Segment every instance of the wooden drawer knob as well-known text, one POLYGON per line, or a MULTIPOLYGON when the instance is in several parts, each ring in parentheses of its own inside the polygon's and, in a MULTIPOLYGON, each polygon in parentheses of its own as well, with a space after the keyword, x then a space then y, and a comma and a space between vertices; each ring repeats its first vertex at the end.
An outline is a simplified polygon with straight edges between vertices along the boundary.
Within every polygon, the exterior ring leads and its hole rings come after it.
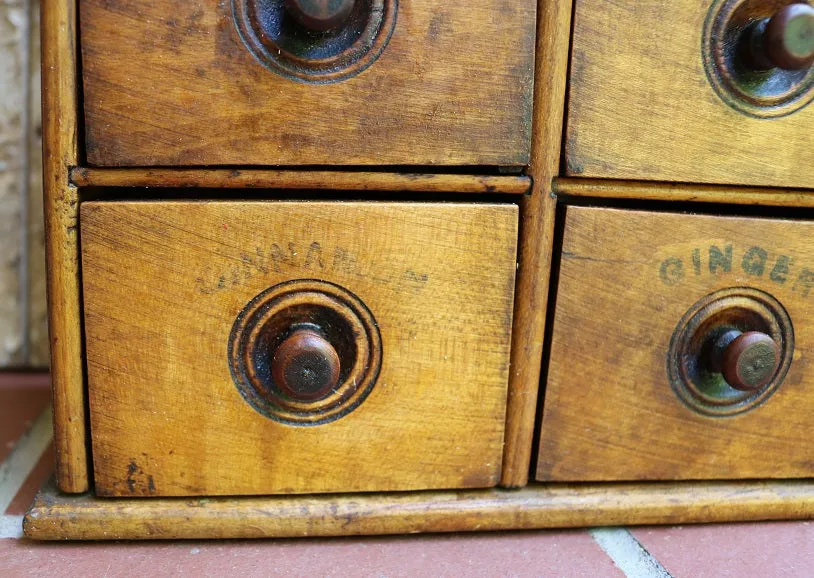
POLYGON ((316 331, 309 329, 297 329, 278 346, 273 355, 271 365, 272 376, 276 384, 283 392, 296 400, 313 400, 324 396, 337 386, 340 376, 340 359, 332 344, 316 331))
POLYGON ((780 351, 778 345, 770 336, 758 331, 753 331, 742 333, 736 330, 725 332, 718 340, 715 345, 713 356, 717 358, 713 360, 713 366, 718 366, 725 380, 732 388, 744 391, 751 391, 761 388, 770 382, 777 371, 780 361, 780 351))
POLYGON ((801 70, 810 67, 814 61, 814 7, 805 3, 794 3, 783 7, 770 18, 759 21, 752 27, 749 38, 749 50, 748 59, 752 67, 759 70, 778 68, 786 70, 801 70))
POLYGON ((285 4, 288 11, 303 27, 316 32, 323 32, 338 28, 346 22, 354 7, 356 0, 286 0, 285 4))

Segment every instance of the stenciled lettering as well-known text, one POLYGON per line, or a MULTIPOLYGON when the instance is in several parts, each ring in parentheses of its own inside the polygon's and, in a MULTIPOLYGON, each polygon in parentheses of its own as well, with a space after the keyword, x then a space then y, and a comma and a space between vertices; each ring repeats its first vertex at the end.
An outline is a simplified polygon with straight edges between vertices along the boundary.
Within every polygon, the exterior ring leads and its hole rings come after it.
POLYGON ((252 252, 241 252, 238 259, 230 260, 223 270, 215 270, 210 266, 194 281, 198 292, 209 295, 246 283, 254 277, 271 273, 298 275, 295 270, 302 269, 318 273, 329 272, 347 278, 363 279, 370 283, 390 286, 396 292, 404 291, 419 294, 429 281, 429 275, 409 269, 394 272, 390 267, 378 267, 374 261, 360 261, 355 254, 343 247, 335 247, 332 252, 324 247, 320 242, 315 241, 299 249, 295 243, 271 243, 265 247, 259 246, 252 252))
POLYGON ((768 254, 766 250, 760 247, 755 246, 748 249, 744 255, 742 262, 742 268, 745 273, 749 275, 758 277, 762 276, 765 270, 768 254))
POLYGON ((724 251, 714 245, 710 246, 709 251, 709 270, 711 274, 716 274, 720 268, 725 273, 731 272, 732 262, 732 258, 733 250, 731 244, 725 246, 724 251))
POLYGON ((675 257, 671 257, 666 259, 661 265, 660 270, 660 276, 663 282, 668 285, 674 285, 680 282, 684 277, 683 264, 681 260, 675 257))
POLYGON ((770 274, 770 280, 781 284, 785 283, 790 272, 790 266, 794 261, 785 255, 778 256, 778 258, 770 274))
POLYGON ((805 297, 809 295, 811 288, 814 287, 814 273, 808 269, 804 268, 801 271, 794 285, 793 290, 798 291, 805 297))
POLYGON ((787 255, 777 254, 773 255, 770 251, 763 247, 755 245, 742 250, 735 248, 732 243, 721 244, 717 243, 704 247, 694 247, 683 257, 676 255, 667 257, 659 264, 659 276, 663 284, 673 286, 683 281, 690 269, 696 278, 706 273, 717 276, 733 273, 733 262, 735 267, 740 266, 740 271, 747 276, 767 279, 773 283, 784 285, 790 278, 794 279, 793 290, 807 297, 814 287, 814 271, 804 268, 798 272, 794 271, 794 260, 787 255))

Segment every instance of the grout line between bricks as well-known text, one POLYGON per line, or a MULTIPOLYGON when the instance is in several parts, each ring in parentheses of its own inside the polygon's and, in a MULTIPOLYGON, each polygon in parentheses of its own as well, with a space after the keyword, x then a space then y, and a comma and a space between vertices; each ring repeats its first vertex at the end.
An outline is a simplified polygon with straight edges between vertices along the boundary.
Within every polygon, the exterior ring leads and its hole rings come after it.
POLYGON ((626 528, 596 528, 589 531, 592 536, 602 549, 613 561, 618 568, 629 578, 672 578, 672 576, 642 545, 626 528))
POLYGON ((8 456, 0 465, 0 513, 5 513, 8 507, 21 488, 52 440, 52 412, 50 404, 36 419, 30 428, 21 436, 8 456))

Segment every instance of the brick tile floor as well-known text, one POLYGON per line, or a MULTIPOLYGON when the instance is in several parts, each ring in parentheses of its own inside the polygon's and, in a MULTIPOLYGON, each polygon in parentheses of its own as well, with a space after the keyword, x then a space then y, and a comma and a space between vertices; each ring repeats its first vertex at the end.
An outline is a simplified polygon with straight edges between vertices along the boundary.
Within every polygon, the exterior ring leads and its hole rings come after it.
POLYGON ((20 538, 21 517, 39 487, 52 473, 53 450, 44 420, 50 420, 48 381, 46 375, 0 374, 0 576, 162 576, 180 575, 207 576, 422 576, 459 576, 654 577, 814 577, 814 522, 716 525, 654 528, 539 531, 449 535, 323 539, 193 542, 40 543, 20 538))

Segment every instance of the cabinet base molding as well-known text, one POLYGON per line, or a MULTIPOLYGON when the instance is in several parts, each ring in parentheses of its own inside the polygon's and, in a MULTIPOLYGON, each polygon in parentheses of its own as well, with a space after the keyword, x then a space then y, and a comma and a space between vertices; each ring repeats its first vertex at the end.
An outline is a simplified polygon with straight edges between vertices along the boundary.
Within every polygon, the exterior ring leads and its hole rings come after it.
POLYGON ((72 495, 60 493, 51 481, 42 488, 24 519, 24 533, 29 539, 44 540, 193 539, 314 537, 583 527, 781 520, 814 518, 814 480, 755 482, 632 483, 551 485, 535 484, 519 490, 490 489, 486 490, 248 498, 160 498, 126 499, 98 498, 91 493, 72 495))

